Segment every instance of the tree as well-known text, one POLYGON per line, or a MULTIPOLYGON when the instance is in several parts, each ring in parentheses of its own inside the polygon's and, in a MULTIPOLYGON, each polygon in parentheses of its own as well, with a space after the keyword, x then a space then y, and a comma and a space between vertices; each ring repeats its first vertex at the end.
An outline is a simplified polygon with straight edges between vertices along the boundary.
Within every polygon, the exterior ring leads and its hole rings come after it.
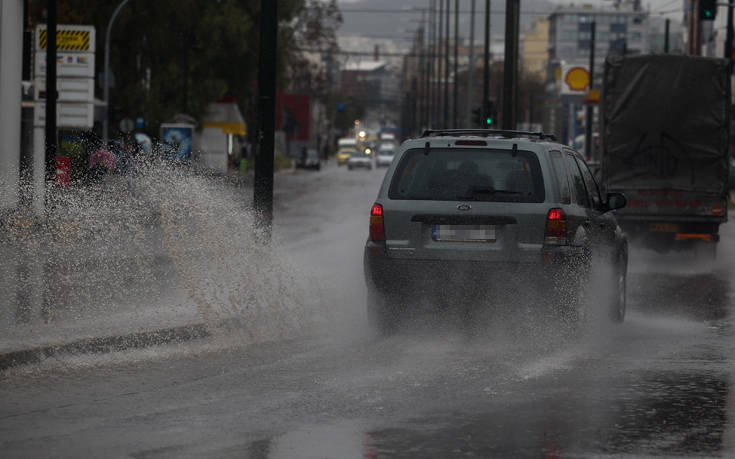
MULTIPOLYGON (((120 12, 111 35, 111 68, 115 76, 115 87, 111 92, 111 105, 119 107, 123 116, 132 117, 143 116, 146 120, 148 133, 154 135, 159 124, 182 112, 200 120, 208 104, 226 95, 235 96, 245 116, 252 124, 255 102, 258 54, 260 0, 131 0, 120 12)), ((313 0, 279 0, 280 39, 278 48, 279 86, 284 87, 288 79, 304 78, 300 68, 303 55, 294 44, 336 46, 335 30, 342 21, 335 0, 326 3, 313 0)), ((96 68, 98 76, 103 71, 105 34, 108 21, 119 0, 59 0, 58 23, 89 24, 96 26, 96 68)), ((45 23, 45 0, 31 0, 29 12, 35 23, 45 23)), ((309 76, 310 81, 317 81, 317 77, 309 76)))

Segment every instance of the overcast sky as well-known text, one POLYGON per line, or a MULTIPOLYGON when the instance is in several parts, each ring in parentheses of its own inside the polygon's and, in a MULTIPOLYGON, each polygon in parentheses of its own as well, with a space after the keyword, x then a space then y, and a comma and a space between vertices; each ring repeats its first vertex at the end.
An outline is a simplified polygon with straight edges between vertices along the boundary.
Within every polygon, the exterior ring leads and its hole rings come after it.
MULTIPOLYGON (((339 35, 360 35, 401 40, 407 40, 420 23, 422 15, 420 9, 429 6, 430 0, 337 0, 343 11, 344 22, 339 35)), ((558 1, 550 0, 521 0, 522 22, 522 30, 526 29, 535 18, 543 18, 558 5, 568 5, 573 3, 577 5, 590 4, 602 6, 611 5, 611 0, 558 1)), ((653 15, 664 15, 675 20, 681 19, 684 0, 644 0, 643 5, 653 15)), ((492 14, 491 29, 493 35, 503 34, 505 0, 493 0, 491 4, 491 12, 500 12, 500 14, 492 14)), ((484 0, 476 0, 477 13, 476 18, 476 34, 480 33, 485 2, 484 0)), ((460 36, 468 36, 470 14, 460 14, 460 36)), ((470 11, 470 0, 460 0, 460 11, 470 11)), ((453 9, 454 0, 450 4, 453 9)))

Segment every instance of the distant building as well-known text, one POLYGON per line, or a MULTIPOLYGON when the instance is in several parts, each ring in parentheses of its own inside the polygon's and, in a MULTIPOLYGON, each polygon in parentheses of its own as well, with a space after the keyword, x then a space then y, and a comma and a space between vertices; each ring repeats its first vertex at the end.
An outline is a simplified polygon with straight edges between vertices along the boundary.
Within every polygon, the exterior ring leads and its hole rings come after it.
POLYGON ((648 13, 642 10, 638 2, 619 3, 617 8, 598 9, 587 5, 578 7, 574 6, 559 8, 549 16, 549 65, 554 69, 563 62, 576 63, 588 62, 590 57, 592 23, 595 22, 595 55, 596 66, 601 66, 607 54, 640 54, 649 52, 648 13))
POLYGON ((595 87, 601 86, 605 58, 610 55, 646 54, 661 47, 660 21, 655 22, 656 27, 652 28, 648 12, 642 9, 640 0, 613 0, 613 7, 597 8, 590 5, 560 7, 549 16, 549 34, 548 57, 546 76, 548 97, 544 115, 544 131, 556 134, 563 142, 573 145, 580 134, 584 132, 585 119, 578 114, 583 113, 584 93, 570 94, 563 91, 563 69, 571 67, 582 67, 588 70, 592 45, 592 24, 595 23, 595 60, 594 65, 595 87))
POLYGON ((545 19, 541 19, 534 22, 531 30, 523 34, 521 38, 521 54, 524 72, 541 75, 544 76, 546 71, 548 59, 549 33, 549 21, 545 19))

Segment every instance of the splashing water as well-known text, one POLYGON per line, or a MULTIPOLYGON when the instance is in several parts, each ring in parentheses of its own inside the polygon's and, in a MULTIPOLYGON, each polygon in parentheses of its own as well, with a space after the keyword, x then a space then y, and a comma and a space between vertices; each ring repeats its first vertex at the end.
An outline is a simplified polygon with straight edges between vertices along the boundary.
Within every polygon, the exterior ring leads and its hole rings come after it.
POLYGON ((319 301, 312 282, 292 266, 278 243, 261 244, 251 206, 251 189, 238 181, 185 166, 137 157, 123 174, 107 175, 66 188, 53 188, 48 199, 50 209, 42 224, 19 224, 23 219, 15 218, 0 238, 0 247, 9 260, 0 267, 0 287, 8 307, 0 315, 0 329, 5 333, 5 348, 11 340, 22 343, 54 341, 203 322, 213 331, 234 333, 248 342, 284 338, 306 331, 314 321, 314 303, 319 301))

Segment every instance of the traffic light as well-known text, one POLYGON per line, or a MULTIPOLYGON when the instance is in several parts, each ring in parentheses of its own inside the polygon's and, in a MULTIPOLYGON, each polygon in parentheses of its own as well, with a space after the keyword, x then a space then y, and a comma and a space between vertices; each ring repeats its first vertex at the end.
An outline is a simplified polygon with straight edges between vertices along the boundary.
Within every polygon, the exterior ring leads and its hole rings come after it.
POLYGON ((494 101, 490 100, 486 100, 484 108, 484 112, 483 127, 488 128, 493 127, 497 122, 497 112, 494 101))
POLYGON ((483 107, 478 107, 472 110, 472 118, 473 126, 477 127, 479 128, 484 126, 483 121, 483 115, 482 111, 483 107))
POLYGON ((716 17, 717 13, 717 0, 699 0, 699 19, 702 21, 714 21, 716 17))

